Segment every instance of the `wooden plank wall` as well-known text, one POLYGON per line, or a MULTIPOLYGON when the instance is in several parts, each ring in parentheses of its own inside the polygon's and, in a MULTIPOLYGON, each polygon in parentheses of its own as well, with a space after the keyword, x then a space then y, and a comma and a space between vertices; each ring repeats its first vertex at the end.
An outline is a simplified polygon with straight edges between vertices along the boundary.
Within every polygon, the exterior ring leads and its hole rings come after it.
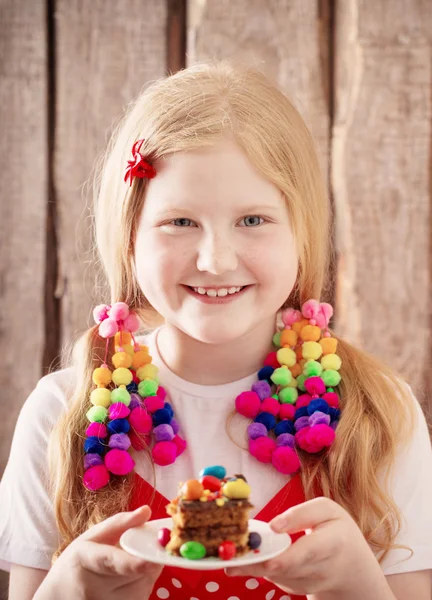
POLYGON ((0 366, 0 379, 6 407, 0 449, 0 473, 5 465, 15 422, 23 402, 39 378, 57 360, 61 347, 89 324, 92 305, 105 299, 92 260, 89 176, 119 114, 146 83, 196 61, 211 58, 235 57, 254 64, 278 80, 300 109, 312 131, 337 214, 336 240, 338 264, 335 280, 337 329, 352 341, 376 353, 407 375, 424 405, 432 409, 430 378, 432 314, 429 305, 432 272, 430 171, 431 151, 431 12, 428 0, 240 0, 95 0, 86 3, 81 0, 0 0, 0 123, 0 157, 4 170, 0 183, 1 220, 0 291, 0 344, 7 349, 0 366))

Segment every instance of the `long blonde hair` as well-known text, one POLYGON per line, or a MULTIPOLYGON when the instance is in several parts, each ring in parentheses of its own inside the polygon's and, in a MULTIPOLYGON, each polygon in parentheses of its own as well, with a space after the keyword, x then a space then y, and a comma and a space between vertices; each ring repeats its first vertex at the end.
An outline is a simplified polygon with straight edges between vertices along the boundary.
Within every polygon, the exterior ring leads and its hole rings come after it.
MULTIPOLYGON (((139 289, 134 272, 134 247, 136 227, 145 196, 146 180, 135 180, 131 188, 123 182, 124 170, 134 141, 145 138, 141 153, 153 161, 172 153, 213 145, 223 138, 235 139, 258 170, 284 193, 298 247, 299 265, 297 282, 286 303, 296 308, 310 298, 320 299, 330 261, 330 207, 312 138, 299 113, 273 82, 254 69, 224 61, 196 65, 153 83, 131 105, 114 132, 96 178, 95 203, 96 244, 111 293, 110 302, 123 301, 139 313, 145 326, 149 327, 150 317, 157 317, 139 289)), ((389 369, 371 357, 340 340, 338 349, 343 362, 342 415, 332 452, 316 456, 301 454, 303 482, 307 498, 312 498, 318 489, 344 507, 356 521, 368 542, 383 556, 391 548, 401 523, 398 509, 378 478, 394 461, 398 443, 408 439, 413 405, 405 386, 389 369)), ((132 475, 117 479, 107 488, 94 493, 87 491, 82 484, 83 466, 83 444, 93 369, 100 365, 103 355, 102 341, 93 326, 75 344, 72 357, 76 386, 68 409, 54 429, 50 445, 50 461, 57 523, 62 540, 57 555, 89 526, 128 507, 132 488, 132 475)))

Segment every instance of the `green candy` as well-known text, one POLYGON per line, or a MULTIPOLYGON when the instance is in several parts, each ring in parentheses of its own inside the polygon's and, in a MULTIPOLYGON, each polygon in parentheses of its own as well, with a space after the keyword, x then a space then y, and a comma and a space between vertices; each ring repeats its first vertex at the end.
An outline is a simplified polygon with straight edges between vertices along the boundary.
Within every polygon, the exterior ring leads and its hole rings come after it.
POLYGON ((140 396, 145 398, 146 397, 156 395, 157 389, 158 389, 158 385, 155 381, 151 380, 144 380, 139 383, 138 388, 138 392, 140 396))
POLYGON ((182 544, 179 550, 181 556, 187 559, 192 560, 197 560, 203 558, 206 554, 206 549, 204 545, 198 542, 193 541, 189 541, 182 544))
POLYGON ((281 341, 281 332, 278 332, 274 334, 273 339, 273 345, 278 348, 282 347, 281 346, 280 339, 281 341))
POLYGON ((281 385, 283 386, 287 385, 291 382, 292 378, 291 372, 286 368, 276 368, 275 370, 271 376, 271 380, 277 385, 281 385))
POLYGON ((297 377, 297 385, 298 389, 304 392, 306 392, 306 387, 305 389, 304 383, 305 381, 308 377, 303 374, 302 374, 297 377))
POLYGON ((326 387, 332 386, 336 386, 340 383, 341 377, 338 371, 329 369, 330 370, 324 370, 321 376, 323 380, 326 387))
POLYGON ((279 399, 281 403, 285 403, 294 404, 296 401, 298 397, 298 392, 296 388, 292 388, 288 387, 283 389, 279 392, 279 399))
POLYGON ((126 405, 127 406, 129 406, 131 399, 130 393, 129 393, 127 389, 123 388, 115 388, 111 393, 111 403, 122 403, 126 405))
POLYGON ((320 363, 314 360, 310 360, 305 363, 303 370, 303 374, 307 377, 320 376, 323 370, 323 369, 320 363))
POLYGON ((97 422, 104 423, 107 417, 108 413, 107 408, 106 408, 102 406, 92 406, 86 414, 87 419, 91 422, 97 422))

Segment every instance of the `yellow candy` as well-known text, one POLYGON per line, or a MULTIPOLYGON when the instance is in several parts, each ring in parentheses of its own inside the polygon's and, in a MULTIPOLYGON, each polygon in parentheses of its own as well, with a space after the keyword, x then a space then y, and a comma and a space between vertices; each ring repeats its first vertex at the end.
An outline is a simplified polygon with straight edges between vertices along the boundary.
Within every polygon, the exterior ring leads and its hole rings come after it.
POLYGON ((338 371, 341 367, 342 362, 339 356, 335 354, 328 354, 324 356, 323 356, 321 360, 321 364, 324 369, 327 369, 334 370, 338 371))
POLYGON ((132 357, 128 354, 125 352, 116 352, 112 357, 112 361, 115 368, 121 368, 119 367, 129 368, 132 364, 132 357))
POLYGON ((225 502, 224 501, 222 498, 217 498, 215 501, 217 505, 217 506, 221 507, 224 506, 225 502))
POLYGON ((280 364, 285 366, 292 367, 296 364, 297 360, 296 353, 292 350, 288 348, 282 348, 277 351, 277 359, 280 364))
POLYGON ((301 339, 304 341, 317 341, 320 339, 321 335, 321 331, 320 327, 311 325, 307 325, 301 330, 300 335, 301 339))
POLYGON ((303 343, 302 349, 303 359, 310 359, 315 360, 319 359, 322 354, 323 350, 321 346, 318 342, 312 341, 308 341, 303 343))
POLYGON ((112 375, 112 379, 117 386, 122 385, 128 385, 133 380, 133 376, 130 370, 125 368, 120 367, 114 371, 112 375))
POLYGON ((285 346, 286 345, 291 346, 295 346, 297 343, 298 338, 298 334, 295 331, 291 329, 285 329, 281 332, 281 336, 280 340, 281 346, 285 346))
POLYGON ((147 350, 142 349, 137 352, 135 352, 133 357, 132 364, 133 368, 137 370, 142 366, 151 363, 152 357, 149 355, 147 350))
POLYGON ((104 387, 111 383, 112 379, 112 373, 110 369, 105 367, 97 367, 93 372, 92 378, 94 383, 100 387, 104 387))
POLYGON ((102 406, 106 408, 110 405, 111 401, 111 391, 106 388, 97 388, 91 392, 90 396, 90 400, 93 405, 98 406, 102 406))
POLYGON ((324 338, 319 341, 320 344, 323 350, 323 354, 326 355, 331 354, 335 354, 337 350, 337 340, 334 338, 328 337, 330 338, 324 338))
POLYGON ((231 499, 244 499, 248 498, 251 492, 250 486, 244 480, 240 478, 235 481, 227 481, 222 488, 222 493, 227 497, 231 499))
POLYGON ((155 365, 149 364, 147 364, 137 369, 136 373, 138 377, 141 381, 147 378, 157 381, 158 379, 158 369, 155 365))

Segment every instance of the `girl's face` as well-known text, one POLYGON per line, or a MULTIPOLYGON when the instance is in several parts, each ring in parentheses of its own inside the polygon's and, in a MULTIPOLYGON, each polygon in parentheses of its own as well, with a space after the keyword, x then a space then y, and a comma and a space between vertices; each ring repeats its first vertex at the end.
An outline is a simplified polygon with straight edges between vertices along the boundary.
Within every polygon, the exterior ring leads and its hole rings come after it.
POLYGON ((170 155, 154 164, 158 175, 149 182, 138 226, 135 251, 135 262, 138 282, 145 297, 167 322, 194 339, 207 343, 226 343, 250 332, 265 321, 274 320, 277 312, 288 297, 295 283, 298 265, 298 257, 286 205, 280 190, 262 176, 234 142, 224 141, 216 146, 170 155))

